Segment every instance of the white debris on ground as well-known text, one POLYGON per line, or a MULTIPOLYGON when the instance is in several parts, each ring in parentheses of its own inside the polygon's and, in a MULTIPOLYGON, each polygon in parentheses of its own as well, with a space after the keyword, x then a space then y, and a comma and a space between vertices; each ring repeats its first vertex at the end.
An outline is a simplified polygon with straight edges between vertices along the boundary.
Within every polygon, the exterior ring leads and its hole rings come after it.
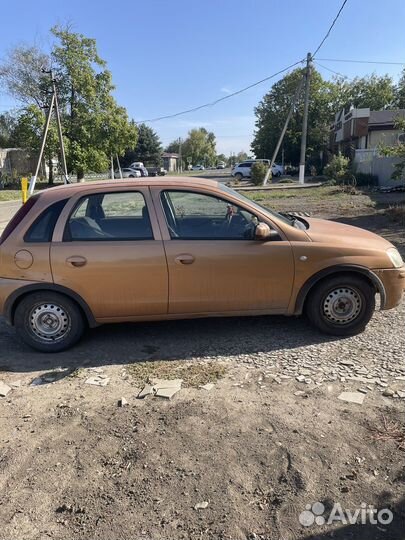
POLYGON ((142 399, 149 395, 153 395, 157 397, 161 397, 166 399, 170 399, 179 391, 180 391, 183 380, 181 379, 151 379, 150 384, 145 385, 137 397, 140 399, 142 399))
POLYGON ((6 397, 9 392, 11 391, 11 387, 6 384, 2 381, 0 381, 0 397, 6 397))

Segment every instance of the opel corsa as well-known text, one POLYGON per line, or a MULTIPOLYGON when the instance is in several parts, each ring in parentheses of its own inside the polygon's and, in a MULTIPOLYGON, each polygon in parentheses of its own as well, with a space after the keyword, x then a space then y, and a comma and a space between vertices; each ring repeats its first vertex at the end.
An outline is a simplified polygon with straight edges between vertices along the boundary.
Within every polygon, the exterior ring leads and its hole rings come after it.
POLYGON ((26 343, 39 351, 55 352, 68 348, 79 340, 85 328, 105 323, 205 317, 275 314, 299 315, 305 312, 312 323, 322 332, 339 336, 355 335, 363 330, 374 312, 377 293, 381 309, 392 309, 401 302, 405 281, 405 266, 397 249, 385 239, 359 228, 320 219, 295 217, 270 211, 220 183, 199 179, 166 178, 157 180, 121 181, 77 184, 49 189, 30 198, 9 223, 0 239, 0 311, 26 343))

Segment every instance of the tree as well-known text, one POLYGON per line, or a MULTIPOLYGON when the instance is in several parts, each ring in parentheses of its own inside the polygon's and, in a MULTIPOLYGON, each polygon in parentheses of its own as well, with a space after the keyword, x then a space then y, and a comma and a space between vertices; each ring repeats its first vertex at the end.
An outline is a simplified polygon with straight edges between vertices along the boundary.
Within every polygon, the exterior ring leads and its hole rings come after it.
MULTIPOLYGON (((373 75, 355 79, 351 81, 338 77, 330 81, 325 81, 317 71, 313 68, 311 75, 310 98, 307 148, 308 164, 316 165, 320 164, 320 152, 326 148, 330 125, 336 113, 343 108, 347 109, 351 106, 358 107, 368 107, 373 110, 385 109, 395 103, 395 87, 392 80, 389 76, 379 76, 373 75)), ((286 75, 271 88, 270 92, 266 94, 255 110, 256 118, 256 131, 252 145, 252 149, 258 158, 270 158, 276 145, 291 104, 292 99, 302 75, 302 69, 297 69, 286 75)), ((286 162, 299 163, 301 133, 302 127, 303 92, 301 92, 283 142, 286 162)))
POLYGON ((35 46, 18 46, 9 53, 4 61, 0 66, 0 84, 5 90, 10 95, 22 104, 27 105, 35 104, 40 107, 45 106, 48 100, 47 92, 49 88, 49 75, 44 72, 50 67, 50 57, 35 46))
POLYGON ((226 154, 221 153, 216 156, 216 160, 217 164, 219 162, 227 163, 227 159, 225 155, 226 154))
POLYGON ((396 106, 399 108, 405 108, 405 69, 404 69, 399 80, 398 84, 396 88, 396 106))
MULTIPOLYGON (((39 153, 40 149, 43 130, 45 122, 45 113, 36 105, 32 104, 22 110, 15 121, 11 135, 11 140, 15 146, 27 150, 29 154, 36 157, 39 153)), ((51 123, 50 126, 44 151, 44 155, 49 167, 49 183, 53 184, 53 158, 57 155, 59 144, 57 129, 55 123, 51 123)))
POLYGON ((347 109, 351 106, 358 108, 370 108, 370 110, 381 110, 389 108, 395 105, 395 86, 391 77, 387 75, 383 76, 378 76, 373 74, 365 77, 357 77, 344 85, 342 100, 345 101, 344 105, 347 109))
POLYGON ((139 161, 157 166, 160 164, 162 149, 160 140, 156 132, 145 124, 140 124, 138 127, 138 139, 134 149, 128 149, 123 156, 122 163, 124 167, 128 166, 135 161, 139 161))
MULTIPOLYGON (((62 126, 65 139, 68 170, 76 173, 79 180, 88 171, 102 172, 108 169, 111 155, 122 155, 126 149, 134 148, 137 140, 137 130, 135 124, 130 123, 125 109, 117 104, 112 95, 113 88, 111 74, 106 68, 106 64, 98 55, 95 40, 73 32, 69 28, 55 27, 51 30, 56 40, 50 58, 35 47, 18 47, 11 52, 4 63, 0 67, 0 82, 8 93, 25 105, 41 107, 49 103, 50 79, 49 74, 43 73, 41 68, 48 68, 51 62, 57 83, 59 100, 61 108, 62 126)), ((27 138, 37 131, 28 129, 27 138)), ((31 128, 36 128, 33 116, 31 128)), ((25 117, 24 122, 30 122, 25 117)))
POLYGON ((165 152, 172 153, 179 153, 179 150, 180 146, 179 139, 175 139, 175 140, 168 144, 165 148, 165 152))
POLYGON ((12 134, 15 124, 16 119, 11 113, 7 112, 0 115, 0 148, 7 148, 12 146, 12 134))
POLYGON ((137 139, 137 130, 135 125, 130 123, 125 109, 118 106, 111 94, 114 88, 112 81, 111 73, 107 70, 105 61, 100 58, 97 52, 96 41, 81 34, 71 32, 69 28, 57 27, 51 29, 58 42, 52 50, 52 57, 55 64, 55 73, 59 82, 60 99, 64 118, 64 129, 67 140, 67 160, 69 170, 76 172, 78 179, 82 178, 87 171, 102 171, 107 169, 111 155, 123 155, 126 149, 135 147, 137 139))
POLYGON ((196 129, 189 130, 188 136, 182 144, 182 154, 185 159, 191 158, 191 163, 194 164, 214 165, 216 157, 216 145, 214 133, 207 131, 204 127, 196 129))

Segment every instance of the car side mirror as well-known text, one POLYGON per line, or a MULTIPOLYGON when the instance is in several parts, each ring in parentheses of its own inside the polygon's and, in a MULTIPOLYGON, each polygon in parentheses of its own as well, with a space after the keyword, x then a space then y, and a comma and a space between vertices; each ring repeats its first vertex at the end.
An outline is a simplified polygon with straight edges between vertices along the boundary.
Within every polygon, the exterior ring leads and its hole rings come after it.
POLYGON ((256 227, 255 232, 254 239, 258 241, 268 241, 274 239, 279 238, 279 236, 278 232, 270 228, 267 224, 263 223, 259 223, 256 227))

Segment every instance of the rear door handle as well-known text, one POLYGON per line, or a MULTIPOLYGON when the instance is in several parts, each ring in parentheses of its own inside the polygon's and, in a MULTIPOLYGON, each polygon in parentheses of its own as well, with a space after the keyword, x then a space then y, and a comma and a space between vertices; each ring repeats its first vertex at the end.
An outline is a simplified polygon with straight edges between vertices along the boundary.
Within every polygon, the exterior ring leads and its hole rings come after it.
POLYGON ((86 265, 87 261, 88 260, 84 257, 80 256, 72 256, 68 258, 67 257, 66 262, 67 264, 74 267, 82 267, 86 265))
POLYGON ((193 256, 190 254, 181 254, 175 257, 175 262, 178 264, 188 265, 192 264, 195 260, 194 256, 193 256))

